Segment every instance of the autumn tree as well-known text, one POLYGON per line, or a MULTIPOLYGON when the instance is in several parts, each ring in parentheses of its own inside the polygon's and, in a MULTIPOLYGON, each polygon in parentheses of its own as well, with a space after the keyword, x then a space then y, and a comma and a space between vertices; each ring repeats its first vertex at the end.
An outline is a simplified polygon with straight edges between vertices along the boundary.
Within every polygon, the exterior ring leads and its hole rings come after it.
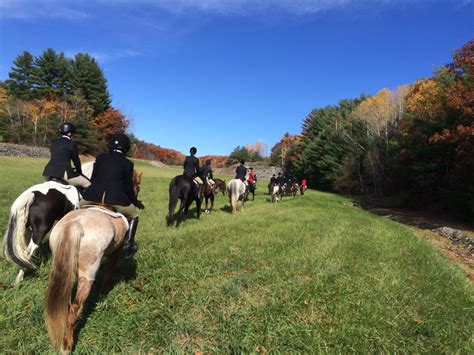
POLYGON ((111 135, 125 132, 129 124, 128 120, 122 112, 116 109, 110 108, 92 119, 91 127, 99 133, 100 137, 99 139, 101 143, 102 147, 106 148, 108 139, 111 135))

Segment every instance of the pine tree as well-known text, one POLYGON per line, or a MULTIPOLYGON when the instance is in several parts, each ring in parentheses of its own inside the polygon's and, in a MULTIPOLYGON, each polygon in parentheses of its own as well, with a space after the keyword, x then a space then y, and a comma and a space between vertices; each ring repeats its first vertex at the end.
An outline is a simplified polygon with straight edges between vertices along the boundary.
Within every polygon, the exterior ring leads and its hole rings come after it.
POLYGON ((75 57, 72 63, 72 81, 74 90, 79 92, 86 100, 93 110, 95 116, 106 111, 109 107, 111 102, 109 93, 107 87, 107 82, 101 69, 94 58, 88 54, 79 53, 75 55, 75 57))
POLYGON ((45 50, 41 56, 35 58, 34 63, 37 68, 35 71, 34 82, 41 97, 48 95, 55 95, 61 97, 65 97, 72 94, 71 77, 71 62, 65 56, 63 52, 58 54, 52 49, 50 48, 45 50))
POLYGON ((34 89, 33 82, 35 73, 34 58, 29 52, 25 51, 22 54, 17 56, 13 63, 14 65, 9 73, 9 78, 11 79, 5 81, 6 88, 9 94, 16 98, 24 100, 31 100, 34 96, 34 89))

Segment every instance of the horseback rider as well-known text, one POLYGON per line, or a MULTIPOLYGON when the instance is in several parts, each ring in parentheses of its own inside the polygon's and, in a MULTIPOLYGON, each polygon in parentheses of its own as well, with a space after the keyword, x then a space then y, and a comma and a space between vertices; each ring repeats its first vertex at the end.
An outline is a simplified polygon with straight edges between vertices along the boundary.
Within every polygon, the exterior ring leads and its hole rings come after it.
POLYGON ((56 179, 63 183, 65 182, 77 187, 81 192, 86 188, 90 186, 91 182, 86 177, 82 175, 81 164, 76 143, 71 140, 76 131, 76 127, 72 123, 64 122, 59 126, 58 130, 62 137, 53 140, 50 149, 51 153, 51 157, 44 169, 43 176, 47 177, 50 181, 56 179), (71 164, 71 160, 74 162, 75 170, 72 169, 71 164))
POLYGON ((249 169, 248 180, 247 178, 248 183, 252 185, 253 189, 256 190, 256 177, 253 170, 253 167, 250 167, 249 169))
POLYGON ((200 176, 199 159, 195 155, 197 152, 197 148, 191 146, 190 151, 190 156, 186 156, 183 167, 184 169, 183 175, 191 177, 198 185, 198 199, 202 199, 203 188, 204 186, 203 181, 200 176))
POLYGON ((96 158, 91 179, 92 184, 86 191, 84 195, 84 200, 81 201, 81 206, 88 205, 101 204, 113 207, 118 212, 124 215, 129 221, 129 228, 125 237, 123 248, 126 258, 130 257, 138 250, 138 246, 134 240, 139 220, 138 215, 138 209, 144 209, 143 203, 137 199, 133 184, 133 178, 134 164, 125 157, 130 148, 130 140, 126 134, 116 134, 111 137, 109 144, 109 152, 101 154, 96 158))
POLYGON ((200 178, 208 184, 211 188, 214 193, 215 187, 215 183, 213 179, 213 174, 211 165, 211 161, 210 159, 206 159, 205 164, 202 168, 200 172, 200 178))
POLYGON ((280 171, 276 179, 276 183, 280 185, 280 187, 284 187, 283 186, 285 183, 285 179, 282 175, 280 171))
POLYGON ((242 180, 247 187, 248 185, 248 184, 246 180, 246 176, 247 170, 245 166, 245 161, 241 159, 240 164, 236 169, 236 174, 235 178, 238 179, 242 180))

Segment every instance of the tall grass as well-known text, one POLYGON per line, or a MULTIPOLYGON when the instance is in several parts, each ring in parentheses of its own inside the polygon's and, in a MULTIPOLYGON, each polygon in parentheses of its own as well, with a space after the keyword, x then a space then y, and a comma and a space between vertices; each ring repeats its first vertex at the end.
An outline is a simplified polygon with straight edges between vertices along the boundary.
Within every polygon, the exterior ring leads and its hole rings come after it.
MULTIPOLYGON (((280 204, 271 204, 265 192, 266 182, 260 181, 255 201, 246 203, 243 213, 231 216, 227 197, 217 196, 214 211, 198 220, 191 216, 179 227, 166 227, 165 219, 168 199, 167 187, 172 176, 181 173, 177 169, 153 167, 144 162, 136 162, 136 167, 144 173, 141 196, 146 208, 142 211, 137 239, 141 247, 134 261, 121 261, 112 292, 104 296, 95 289, 87 302, 83 316, 77 327, 77 352, 84 352, 232 352, 333 352, 472 353, 473 307, 473 288, 457 266, 447 261, 426 241, 418 238, 406 227, 347 205, 344 197, 312 191, 302 196, 286 198, 280 204)), ((46 352, 51 350, 43 317, 43 304, 50 264, 50 255, 45 242, 37 273, 26 279, 18 289, 9 288, 18 270, 4 259, 0 260, 1 299, 0 314, 0 350, 19 352, 46 352)), ((2 181, 0 185, 0 227, 6 227, 9 207, 19 193, 39 180, 45 160, 0 158, 2 181)))

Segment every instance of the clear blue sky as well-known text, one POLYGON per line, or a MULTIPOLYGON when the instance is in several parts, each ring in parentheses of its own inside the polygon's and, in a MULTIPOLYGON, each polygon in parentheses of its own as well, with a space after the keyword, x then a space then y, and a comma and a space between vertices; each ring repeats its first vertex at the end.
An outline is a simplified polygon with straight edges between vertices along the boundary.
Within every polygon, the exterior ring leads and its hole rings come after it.
POLYGON ((236 146, 263 141, 271 148, 285 132, 299 133, 303 119, 314 108, 336 103, 343 98, 354 98, 363 93, 373 94, 385 87, 393 89, 402 84, 414 82, 418 78, 431 76, 435 68, 451 61, 452 52, 474 37, 474 0, 172 0, 86 0, 0 0, 0 79, 6 79, 14 58, 25 49, 35 55, 50 47, 69 56, 79 52, 86 52, 95 56, 105 72, 114 105, 133 119, 132 130, 138 138, 187 153, 190 146, 197 146, 199 155, 213 154, 226 155, 236 146))

